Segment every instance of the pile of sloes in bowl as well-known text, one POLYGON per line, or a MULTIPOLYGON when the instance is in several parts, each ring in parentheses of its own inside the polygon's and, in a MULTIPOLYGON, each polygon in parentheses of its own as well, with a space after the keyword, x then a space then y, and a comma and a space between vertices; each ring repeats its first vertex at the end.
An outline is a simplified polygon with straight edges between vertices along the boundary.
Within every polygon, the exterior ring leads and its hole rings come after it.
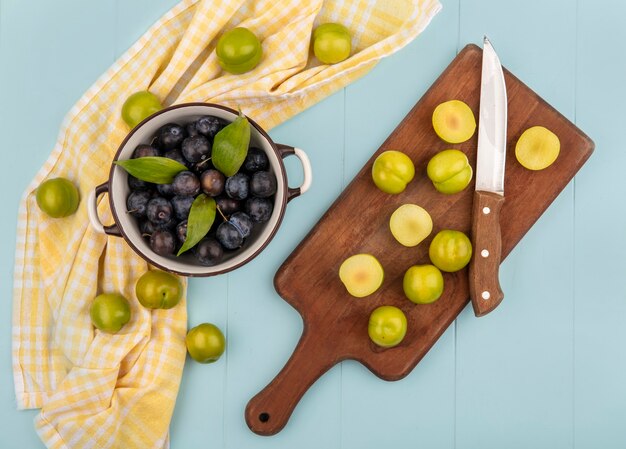
POLYGON ((269 159, 263 150, 253 147, 247 148, 247 153, 237 173, 227 177, 212 164, 212 148, 215 136, 229 124, 214 116, 204 116, 184 126, 173 123, 164 125, 158 130, 151 143, 138 145, 132 154, 132 159, 160 157, 171 159, 185 166, 186 170, 178 172, 170 184, 156 184, 147 182, 129 174, 128 181, 130 192, 127 198, 127 212, 137 218, 140 230, 154 252, 164 256, 174 256, 182 247, 187 237, 188 220, 194 200, 202 194, 214 199, 217 212, 208 233, 191 249, 196 259, 201 265, 212 266, 221 262, 225 254, 240 249, 256 225, 268 221, 272 213, 277 184, 275 175, 269 171, 269 159))

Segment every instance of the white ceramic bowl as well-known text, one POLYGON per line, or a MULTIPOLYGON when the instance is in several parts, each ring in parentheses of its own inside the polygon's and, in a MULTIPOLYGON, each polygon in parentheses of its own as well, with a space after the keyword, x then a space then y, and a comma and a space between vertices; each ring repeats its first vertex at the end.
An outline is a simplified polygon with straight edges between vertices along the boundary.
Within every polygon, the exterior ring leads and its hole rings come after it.
MULTIPOLYGON (((130 190, 127 181, 128 176, 125 170, 112 163, 108 181, 96 187, 91 193, 88 200, 88 211, 92 226, 98 231, 110 235, 124 238, 133 250, 151 264, 164 270, 187 276, 211 276, 227 272, 239 267, 257 256, 271 240, 279 228, 288 202, 308 190, 312 180, 311 166, 308 158, 302 150, 290 146, 274 143, 265 131, 253 121, 249 119, 251 126, 251 145, 260 148, 267 154, 270 165, 269 170, 275 174, 277 181, 277 191, 275 195, 273 212, 268 222, 256 225, 252 233, 246 240, 242 249, 231 252, 225 251, 225 256, 221 263, 210 267, 199 264, 190 252, 179 256, 163 256, 152 251, 147 241, 142 237, 137 219, 127 213, 126 200, 130 190), (282 159, 290 155, 298 156, 303 166, 304 176, 303 184, 297 188, 289 188, 285 169, 282 159), (99 196, 107 192, 115 223, 109 226, 103 226, 97 214, 97 201, 99 196)), ((224 106, 202 103, 188 103, 168 107, 149 117, 132 130, 122 143, 115 156, 114 161, 129 159, 137 145, 150 143, 157 130, 167 123, 175 123, 185 125, 205 115, 212 115, 231 122, 238 116, 237 112, 224 106)))

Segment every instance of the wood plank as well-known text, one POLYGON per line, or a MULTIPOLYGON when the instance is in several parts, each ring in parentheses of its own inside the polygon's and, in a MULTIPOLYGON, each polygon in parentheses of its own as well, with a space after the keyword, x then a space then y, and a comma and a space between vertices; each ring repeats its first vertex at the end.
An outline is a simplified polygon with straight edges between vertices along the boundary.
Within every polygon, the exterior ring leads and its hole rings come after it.
POLYGON ((0 303, 0 314, 3 318, 0 352, 4 355, 0 372, 0 420, 4 431, 0 435, 0 448, 44 448, 33 427, 33 420, 40 410, 17 411, 10 358, 11 348, 11 320, 15 233, 18 205, 24 191, 53 149, 62 119, 72 105, 95 80, 112 63, 114 27, 114 3, 95 0, 58 0, 54 1, 36 0, 25 2, 17 0, 0 0, 0 134, 3 138, 2 151, 8 165, 0 183, 3 201, 1 233, 4 237, 0 253, 0 283, 3 299, 0 303))
MULTIPOLYGON (((470 309, 463 312, 457 321, 457 449, 481 447, 527 448, 532 447, 572 448, 573 326, 573 221, 574 207, 573 184, 570 183, 524 238, 502 265, 501 278, 505 299, 498 309, 484 318, 476 319, 470 309)), ((575 0, 508 2, 493 0, 462 0, 461 39, 479 41, 484 33, 489 36, 504 65, 568 118, 573 119, 576 23, 575 18, 575 0)))
POLYGON ((626 272, 626 241, 620 234, 626 227, 623 198, 626 193, 622 168, 626 162, 622 132, 624 128, 626 93, 624 81, 626 62, 622 56, 626 32, 623 26, 624 8, 621 2, 580 0, 578 15, 578 44, 576 121, 595 137, 598 150, 589 163, 576 179, 575 240, 575 357, 574 402, 575 448, 580 449, 601 447, 606 449, 623 448, 626 443, 626 428, 623 423, 626 412, 626 362, 624 318, 626 314, 626 299, 623 279, 626 272))
MULTIPOLYGON (((344 100, 343 92, 339 92, 271 131, 270 135, 277 142, 298 146, 307 152, 312 162, 314 181, 310 190, 289 203, 284 220, 277 235, 260 256, 245 266, 229 274, 228 314, 230 338, 225 416, 226 422, 225 436, 228 446, 235 448, 284 448, 313 449, 337 447, 340 433, 341 372, 336 368, 304 399, 301 409, 293 415, 293 426, 276 438, 262 439, 248 430, 242 416, 247 400, 273 376, 275 369, 287 360, 302 332, 302 325, 295 310, 277 296, 271 281, 280 264, 306 234, 342 189, 342 167, 336 161, 343 158, 343 139, 336 137, 343 135, 344 100)), ((292 157, 285 160, 290 184, 293 188, 301 182, 301 168, 297 159, 292 157)))
POLYGON ((126 51, 133 44, 161 17, 170 9, 180 2, 180 0, 116 0, 115 41, 114 39, 115 51, 115 56, 118 57, 126 51))
MULTIPOLYGON (((226 384, 228 376, 228 364, 231 350, 230 346, 224 355, 215 363, 208 365, 200 364, 187 357, 176 405, 170 427, 170 438, 173 448, 188 447, 190 442, 210 441, 216 447, 225 447, 224 431, 225 419, 224 413, 226 397, 226 384)), ((188 328, 207 322, 212 323, 219 327, 225 335, 228 345, 231 336, 228 324, 228 292, 229 280, 227 276, 190 279, 187 298, 188 328)))
MULTIPOLYGON (((416 262, 427 262, 427 248, 432 236, 441 229, 455 229, 469 233, 472 188, 451 196, 436 194, 424 171, 427 161, 446 146, 432 131, 431 116, 435 105, 451 98, 464 100, 477 114, 479 94, 481 51, 477 46, 467 46, 368 162, 307 237, 285 262, 275 277, 275 286, 282 297, 301 313, 305 322, 303 335, 291 359, 270 385, 250 401, 246 410, 246 422, 258 434, 274 434, 283 427, 301 396, 318 377, 341 360, 356 359, 384 380, 397 380, 407 375, 467 304, 467 269, 444 275, 446 289, 440 301, 418 308, 405 299, 401 286, 401 279, 407 267, 416 262), (336 274, 342 261, 356 253, 375 253, 386 270, 386 278, 381 288, 367 299, 359 301, 349 297, 336 274), (416 201, 429 211, 435 224, 433 235, 417 248, 410 251, 395 243, 388 230, 388 216, 401 204, 416 201), (416 178, 401 195, 391 196, 379 191, 371 181, 371 168, 374 160, 383 150, 403 148, 418 167, 416 178), (409 324, 405 341, 396 347, 384 350, 372 344, 366 336, 368 318, 374 308, 382 304, 399 306, 406 313, 409 324)), ((566 185, 591 154, 593 143, 562 116, 512 75, 505 71, 509 100, 509 123, 507 168, 507 200, 502 210, 503 257, 507 255, 566 185), (540 172, 527 171, 515 161, 513 143, 531 123, 542 123, 559 135, 564 151, 550 168, 540 172)), ((476 136, 459 147, 466 152, 471 163, 475 162, 476 136)))

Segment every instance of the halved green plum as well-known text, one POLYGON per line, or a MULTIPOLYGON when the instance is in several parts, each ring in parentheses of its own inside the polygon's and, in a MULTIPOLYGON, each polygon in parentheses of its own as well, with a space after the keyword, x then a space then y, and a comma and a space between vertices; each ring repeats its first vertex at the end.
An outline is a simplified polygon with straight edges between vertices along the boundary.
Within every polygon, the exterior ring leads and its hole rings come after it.
POLYGON ((476 128, 476 121, 473 112, 467 104, 459 100, 451 100, 440 104, 436 107, 433 113, 432 120, 433 127, 437 135, 446 142, 453 144, 465 142, 473 136, 476 128))
POLYGON ((428 212, 420 206, 413 204, 404 204, 394 211, 390 219, 389 225, 392 234, 397 241, 404 246, 409 247, 413 247, 417 245, 427 237, 431 233, 433 226, 432 220, 428 212))
POLYGON ((350 257, 341 264, 339 271, 339 276, 349 294, 359 298, 367 296, 373 293, 382 285, 384 278, 384 271, 382 266, 378 260, 373 256, 369 254, 358 254, 350 257))
POLYGON ((560 140, 553 132, 542 126, 533 126, 523 132, 518 141, 515 148, 515 154, 517 159, 521 165, 530 170, 541 170, 546 168, 552 164, 557 158, 560 152, 560 140))

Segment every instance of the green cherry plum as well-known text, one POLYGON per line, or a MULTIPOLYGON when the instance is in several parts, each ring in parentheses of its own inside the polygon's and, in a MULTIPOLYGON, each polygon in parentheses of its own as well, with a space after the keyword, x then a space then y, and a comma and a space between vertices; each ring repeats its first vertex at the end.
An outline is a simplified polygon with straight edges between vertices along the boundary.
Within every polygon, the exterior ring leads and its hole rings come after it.
POLYGON ((382 153, 375 159, 372 169, 372 177, 376 186, 385 193, 396 194, 403 192, 408 184, 413 178, 415 174, 415 168, 413 162, 406 154, 399 151, 391 150, 382 153))
POLYGON ((313 50, 316 57, 319 61, 325 64, 334 64, 343 61, 349 57, 351 52, 351 36, 349 30, 343 25, 336 23, 326 23, 317 27, 313 34, 313 50))
POLYGON ((401 343, 406 334, 407 328, 407 320, 403 311, 396 307, 392 306, 382 306, 375 309, 370 316, 368 326, 368 334, 371 340, 377 345, 386 348, 394 347, 401 343))
POLYGON ((465 189, 469 184, 474 173, 466 155, 461 151, 454 149, 449 149, 440 152, 431 158, 427 166, 427 175, 432 182, 437 191, 444 194, 452 194, 457 193, 465 189))

